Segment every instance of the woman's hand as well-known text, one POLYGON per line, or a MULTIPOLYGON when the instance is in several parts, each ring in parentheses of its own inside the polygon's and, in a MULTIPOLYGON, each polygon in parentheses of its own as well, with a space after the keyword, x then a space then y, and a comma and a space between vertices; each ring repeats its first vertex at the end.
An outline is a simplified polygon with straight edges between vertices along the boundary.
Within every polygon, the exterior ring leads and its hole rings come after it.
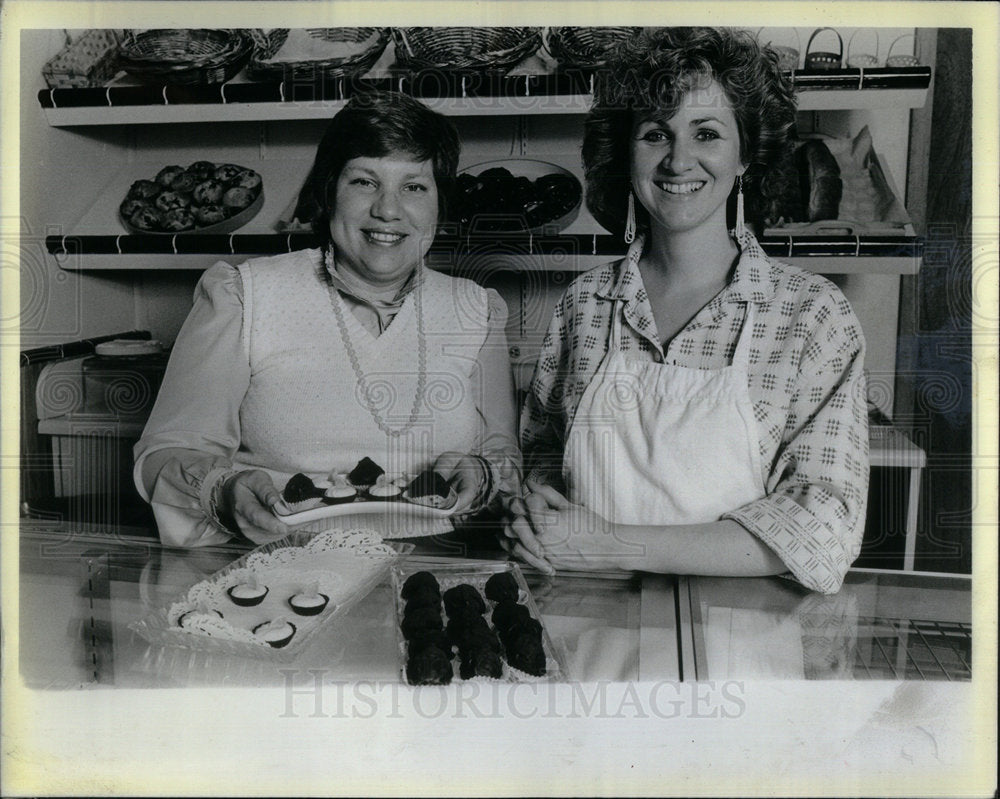
POLYGON ((548 575, 555 575, 555 569, 545 558, 544 551, 533 533, 528 518, 528 511, 524 501, 518 497, 511 497, 506 506, 504 525, 504 534, 500 541, 501 546, 511 555, 518 558, 531 565, 548 575))
POLYGON ((234 521, 243 535, 255 544, 265 544, 283 537, 290 532, 290 528, 276 517, 273 510, 274 506, 282 497, 268 474, 261 470, 240 471, 226 480, 220 492, 220 513, 229 515, 234 521))
POLYGON ((458 515, 472 511, 485 490, 489 476, 487 471, 488 467, 482 460, 474 456, 458 452, 444 452, 436 460, 432 468, 444 477, 457 494, 457 499, 452 513, 458 515))
POLYGON ((625 541, 620 538, 616 526, 585 507, 571 502, 554 488, 528 481, 527 485, 531 492, 525 500, 529 521, 546 560, 555 567, 573 570, 602 570, 635 569, 642 563, 644 548, 641 544, 625 541))

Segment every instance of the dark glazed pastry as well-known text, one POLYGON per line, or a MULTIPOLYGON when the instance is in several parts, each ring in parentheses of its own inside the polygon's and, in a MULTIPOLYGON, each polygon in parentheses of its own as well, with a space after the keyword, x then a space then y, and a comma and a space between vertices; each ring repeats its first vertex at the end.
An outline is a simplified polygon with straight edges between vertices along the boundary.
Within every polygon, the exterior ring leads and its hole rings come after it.
POLYGON ((161 218, 159 212, 151 206, 147 206, 139 209, 128 219, 132 226, 141 230, 155 230, 159 229, 161 222, 161 218))
POLYGON ((260 175, 252 170, 244 169, 230 182, 230 186, 243 188, 255 193, 258 188, 262 185, 262 179, 260 175))
POLYGON ((460 675, 462 679, 470 679, 477 676, 500 678, 502 674, 502 666, 500 658, 497 652, 487 647, 479 647, 471 650, 463 654, 460 663, 460 675))
POLYGON ((501 632, 506 630, 519 621, 531 618, 530 612, 526 606, 507 601, 498 604, 494 609, 491 618, 493 625, 501 632))
POLYGON ((453 676, 453 669, 450 656, 436 647, 430 646, 411 654, 407 661, 406 670, 407 681, 412 685, 449 685, 453 676))
POLYGON ((193 174, 188 170, 174 178, 170 185, 170 189, 175 192, 183 194, 191 194, 195 186, 205 178, 193 174))
POLYGON ((406 499, 435 507, 442 507, 449 497, 450 490, 448 481, 440 474, 432 469, 427 469, 419 474, 413 481, 408 484, 405 490, 406 499))
POLYGON ((210 179, 197 184, 194 188, 192 194, 193 201, 199 205, 216 205, 220 203, 225 192, 225 188, 223 184, 216 180, 210 179))
POLYGON ((156 182, 163 186, 170 186, 171 182, 178 176, 185 171, 182 167, 175 165, 165 167, 158 172, 155 178, 156 182))
POLYGON ((466 583, 454 587, 444 592, 443 597, 445 608, 449 617, 454 615, 457 608, 464 606, 474 608, 478 614, 484 613, 486 608, 483 598, 475 587, 466 583))
POLYGON ((135 198, 127 198, 119 205, 119 213, 123 219, 129 219, 140 210, 151 207, 147 201, 135 198))
POLYGON ((485 585, 485 594, 486 598, 498 603, 505 601, 505 600, 515 602, 519 599, 519 587, 513 574, 509 571, 506 571, 495 574, 488 579, 485 585))
POLYGON ((225 220, 226 216, 225 210, 220 205, 204 205, 193 208, 192 212, 195 218, 201 225, 206 226, 219 223, 225 220))
POLYGON ((319 490, 308 476, 302 473, 297 473, 291 477, 285 486, 282 492, 282 497, 286 503, 297 503, 323 496, 323 492, 319 490))
POLYGON ((246 189, 237 187, 226 190, 222 198, 222 203, 224 207, 236 210, 241 210, 247 207, 253 202, 254 198, 253 194, 246 189))
POLYGON ((193 216, 187 208, 175 208, 164 213, 161 219, 161 224, 164 230, 176 232, 192 229, 195 225, 195 221, 193 216))
POLYGON ((406 579, 401 588, 401 598, 408 599, 415 595, 417 591, 424 589, 431 589, 440 595, 440 586, 435 576, 430 571, 420 571, 412 574, 406 579))
POLYGON ((191 164, 186 171, 189 174, 198 181, 202 181, 213 177, 216 167, 214 163, 207 161, 198 161, 191 164))
POLYGON ((127 197, 131 199, 150 199, 156 196, 164 187, 155 181, 145 180, 138 180, 133 183, 130 188, 127 197))
POLYGON ((437 609, 429 607, 415 608, 412 612, 405 614, 400 624, 401 631, 407 640, 426 632, 442 630, 443 625, 440 613, 437 609))
POLYGON ((217 180, 223 183, 228 183, 240 174, 245 168, 232 164, 222 164, 214 169, 212 177, 217 180))
POLYGON ((363 457, 348 475, 348 481, 356 487, 366 488, 375 484, 378 477, 385 473, 383 469, 368 457, 363 457))

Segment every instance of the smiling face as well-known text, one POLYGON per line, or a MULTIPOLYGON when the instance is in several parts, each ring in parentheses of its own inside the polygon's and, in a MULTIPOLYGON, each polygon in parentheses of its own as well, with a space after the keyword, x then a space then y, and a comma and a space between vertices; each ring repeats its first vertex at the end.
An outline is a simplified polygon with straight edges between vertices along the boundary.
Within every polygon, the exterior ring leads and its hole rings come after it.
POLYGON ((438 194, 431 161, 412 161, 405 152, 384 157, 358 157, 347 161, 337 179, 335 203, 331 212, 330 230, 337 266, 376 287, 388 287, 405 282, 431 246, 438 221, 438 194))
POLYGON ((746 170, 740 156, 740 140, 738 124, 730 102, 719 85, 712 80, 703 87, 693 89, 685 95, 673 116, 667 119, 658 116, 642 117, 634 124, 631 145, 631 183, 637 198, 649 214, 653 234, 689 232, 705 227, 709 230, 726 230, 726 202, 737 177, 746 170))

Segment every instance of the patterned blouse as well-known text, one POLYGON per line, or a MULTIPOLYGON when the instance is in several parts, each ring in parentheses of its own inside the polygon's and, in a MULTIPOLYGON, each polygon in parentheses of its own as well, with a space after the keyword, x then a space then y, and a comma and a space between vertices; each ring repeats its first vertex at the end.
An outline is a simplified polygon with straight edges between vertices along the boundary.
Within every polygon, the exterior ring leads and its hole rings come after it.
POLYGON ((593 269, 573 280, 558 304, 544 340, 521 419, 521 440, 526 466, 534 478, 561 488, 562 451, 580 399, 606 353, 613 309, 623 307, 622 350, 633 357, 693 368, 719 368, 729 365, 750 303, 756 304, 749 359, 749 390, 755 411, 766 496, 724 514, 763 540, 783 560, 792 576, 812 590, 834 594, 859 551, 864 530, 869 472, 866 391, 863 365, 865 344, 859 323, 843 294, 824 277, 769 259, 749 232, 739 242, 741 253, 730 282, 662 349, 639 270, 628 258, 593 269))

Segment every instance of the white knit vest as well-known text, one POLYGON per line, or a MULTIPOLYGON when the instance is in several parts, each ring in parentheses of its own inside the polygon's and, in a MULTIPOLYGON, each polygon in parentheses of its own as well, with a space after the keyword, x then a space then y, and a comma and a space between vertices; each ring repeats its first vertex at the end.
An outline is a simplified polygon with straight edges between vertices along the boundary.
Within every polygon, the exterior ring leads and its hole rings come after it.
POLYGON ((487 335, 488 300, 485 290, 473 282, 426 270, 419 290, 426 350, 426 387, 412 427, 397 437, 384 433, 377 425, 360 391, 331 303, 338 302, 373 403, 389 428, 405 428, 413 410, 418 380, 418 331, 414 291, 410 293, 388 328, 377 338, 363 326, 336 292, 328 288, 319 250, 302 250, 290 254, 252 260, 240 266, 244 295, 243 340, 251 371, 250 385, 240 409, 241 447, 235 459, 240 464, 264 468, 279 480, 299 471, 320 478, 334 471, 349 472, 362 457, 370 457, 388 472, 418 473, 445 450, 476 451, 483 436, 483 420, 476 406, 472 381, 481 380, 477 357, 487 335))

